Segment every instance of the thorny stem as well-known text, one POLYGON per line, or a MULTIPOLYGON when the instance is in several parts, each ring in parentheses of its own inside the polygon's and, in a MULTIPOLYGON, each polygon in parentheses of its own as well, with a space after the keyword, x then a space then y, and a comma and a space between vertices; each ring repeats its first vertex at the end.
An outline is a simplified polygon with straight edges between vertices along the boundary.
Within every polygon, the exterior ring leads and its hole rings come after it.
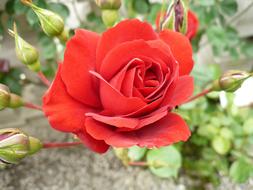
POLYGON ((41 71, 39 73, 38 71, 38 76, 41 80, 46 86, 50 87, 51 83, 50 85, 50 82, 41 71))
POLYGON ((43 148, 47 149, 48 148, 64 148, 76 146, 83 144, 82 142, 71 142, 57 143, 53 143, 49 142, 51 143, 45 143, 43 144, 43 148))
POLYGON ((203 96, 204 96, 212 91, 212 89, 210 88, 208 89, 203 90, 201 93, 200 93, 190 98, 187 102, 187 103, 195 100, 203 96))
POLYGON ((41 106, 36 105, 28 102, 25 102, 24 105, 24 107, 28 108, 42 111, 42 110, 41 106))

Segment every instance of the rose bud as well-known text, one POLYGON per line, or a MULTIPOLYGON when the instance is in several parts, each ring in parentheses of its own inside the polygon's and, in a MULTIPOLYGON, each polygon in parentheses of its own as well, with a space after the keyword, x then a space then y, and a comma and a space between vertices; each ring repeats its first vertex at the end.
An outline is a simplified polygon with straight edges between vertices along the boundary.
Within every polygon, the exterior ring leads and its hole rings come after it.
POLYGON ((17 164, 19 161, 32 153, 34 153, 40 150, 42 146, 40 141, 39 140, 32 137, 32 138, 20 131, 22 130, 9 128, 10 129, 0 129, 0 161, 2 165, 13 164, 17 164))
POLYGON ((36 48, 34 47, 19 36, 17 30, 15 22, 13 26, 14 30, 15 31, 13 31, 9 29, 9 34, 15 38, 16 54, 19 60, 23 63, 27 65, 30 65, 37 61, 39 57, 39 54, 36 48))
POLYGON ((13 31, 9 29, 9 34, 15 38, 16 54, 18 58, 23 64, 27 65, 29 69, 35 72, 41 71, 40 70, 39 54, 37 50, 37 49, 23 39, 18 35, 17 29, 15 23, 14 24, 14 31, 13 31))
POLYGON ((49 36, 53 37, 56 36, 60 36, 64 30, 64 22, 60 15, 46 9, 43 9, 33 4, 31 1, 23 0, 22 2, 26 5, 32 8, 32 9, 38 17, 39 20, 42 28, 45 33, 49 36))
POLYGON ((121 6, 121 0, 95 0, 96 4, 102 9, 116 9, 116 10, 120 8, 121 6))
POLYGON ((96 0, 96 4, 102 9, 102 19, 104 23, 107 27, 110 27, 114 25, 118 19, 119 15, 118 14, 118 9, 120 8, 121 4, 121 0, 96 0))
POLYGON ((228 71, 220 77, 220 79, 215 81, 213 85, 213 90, 217 91, 221 91, 222 90, 228 92, 234 92, 241 87, 242 83, 247 79, 252 76, 250 73, 243 71, 235 70, 231 70, 229 71, 228 71))
POLYGON ((6 85, 0 84, 0 110, 5 108, 9 105, 10 97, 10 91, 9 89, 6 85))
POLYGON ((171 1, 164 18, 161 24, 161 26, 162 30, 166 29, 170 29, 181 33, 186 34, 187 32, 188 13, 188 8, 184 0, 174 0, 176 1, 171 1))

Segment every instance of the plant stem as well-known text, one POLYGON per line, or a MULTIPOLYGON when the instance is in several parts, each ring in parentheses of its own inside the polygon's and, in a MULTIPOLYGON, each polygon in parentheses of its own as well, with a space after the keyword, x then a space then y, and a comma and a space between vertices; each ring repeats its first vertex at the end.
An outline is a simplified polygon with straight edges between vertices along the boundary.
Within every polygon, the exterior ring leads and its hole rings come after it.
POLYGON ((48 148, 64 148, 80 145, 84 143, 81 142, 66 142, 62 143, 45 143, 43 144, 43 148, 47 149, 48 148))
POLYGON ((25 102, 24 105, 24 107, 28 108, 42 111, 42 110, 41 106, 36 105, 28 102, 25 102))
POLYGON ((204 90, 200 93, 190 98, 187 102, 187 103, 195 100, 203 96, 204 96, 212 91, 210 87, 209 89, 204 90))
POLYGON ((133 166, 148 166, 148 163, 146 162, 129 162, 128 165, 133 166))
POLYGON ((41 71, 37 73, 39 74, 38 75, 41 80, 46 86, 50 87, 51 83, 50 85, 50 82, 41 71))

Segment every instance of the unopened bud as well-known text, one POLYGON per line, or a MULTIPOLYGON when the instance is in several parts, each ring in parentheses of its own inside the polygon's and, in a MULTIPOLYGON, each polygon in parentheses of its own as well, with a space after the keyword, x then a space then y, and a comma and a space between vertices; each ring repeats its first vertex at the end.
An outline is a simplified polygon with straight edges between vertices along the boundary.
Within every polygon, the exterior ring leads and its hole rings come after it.
POLYGON ((250 73, 243 71, 234 70, 230 70, 221 76, 220 79, 216 80, 213 84, 213 90, 217 91, 221 91, 222 90, 228 92, 234 92, 241 87, 241 86, 244 81, 252 76, 250 73))
POLYGON ((10 91, 9 89, 6 85, 0 84, 0 110, 5 108, 9 105, 10 97, 10 91))
POLYGON ((16 54, 19 60, 26 65, 30 65, 37 61, 39 58, 39 54, 36 48, 34 48, 34 47, 19 36, 17 30, 15 23, 14 26, 14 31, 10 30, 9 29, 9 34, 15 38, 16 54))
POLYGON ((120 8, 121 6, 121 0, 95 0, 96 4, 102 9, 111 9, 109 10, 113 9, 117 9, 116 10, 120 8))
POLYGON ((161 24, 161 28, 162 30, 166 29, 170 29, 181 33, 186 34, 187 30, 188 14, 188 7, 186 1, 187 0, 174 0, 170 2, 169 6, 161 24))
POLYGON ((53 12, 46 9, 41 8, 33 4, 32 1, 28 0, 22 0, 23 3, 28 6, 32 8, 32 9, 38 17, 39 20, 42 28, 43 30, 47 35, 52 37, 61 35, 61 34, 64 30, 64 22, 61 16, 53 12))
POLYGON ((42 146, 40 141, 36 139, 36 141, 32 138, 20 131, 22 130, 9 128, 10 129, 0 129, 0 161, 1 165, 13 164, 17 164, 19 162, 24 158, 32 153, 34 153, 40 150, 42 146))

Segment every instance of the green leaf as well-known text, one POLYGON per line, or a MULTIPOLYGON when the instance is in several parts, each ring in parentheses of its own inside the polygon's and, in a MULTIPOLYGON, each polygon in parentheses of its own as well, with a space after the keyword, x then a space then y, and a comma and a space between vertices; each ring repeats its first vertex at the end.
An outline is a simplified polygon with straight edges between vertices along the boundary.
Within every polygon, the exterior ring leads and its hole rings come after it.
POLYGON ((211 26, 211 27, 207 29, 207 35, 209 42, 213 45, 213 49, 215 54, 220 55, 223 51, 226 46, 226 32, 224 28, 220 26, 211 26))
POLYGON ((27 22, 32 26, 33 26, 38 23, 39 23, 39 20, 37 16, 32 9, 29 9, 26 15, 27 22))
POLYGON ((149 165, 151 172, 160 177, 165 178, 173 177, 177 177, 178 173, 179 170, 182 164, 182 160, 180 152, 173 146, 167 146, 169 147, 165 147, 158 149, 153 149, 148 151, 147 156, 147 161, 149 165))
POLYGON ((202 6, 211 6, 215 4, 215 0, 205 0, 203 1, 198 1, 198 3, 202 6))
POLYGON ((148 13, 149 9, 149 2, 146 0, 140 0, 136 1, 136 0, 133 2, 133 6, 136 11, 137 12, 141 14, 143 14, 148 13))
POLYGON ((223 127, 220 131, 220 136, 224 138, 229 140, 233 140, 234 138, 234 134, 233 133, 229 128, 223 127))
POLYGON ((147 150, 146 148, 141 148, 137 146, 134 146, 128 149, 128 156, 132 161, 136 161, 141 160, 144 156, 147 150))
POLYGON ((3 36, 4 32, 4 27, 1 21, 1 15, 0 18, 0 41, 2 36, 3 36))
POLYGON ((212 141, 212 146, 215 151, 219 154, 224 155, 228 153, 230 151, 231 147, 231 142, 230 140, 220 136, 215 137, 212 141))
POLYGON ((156 18, 158 13, 161 9, 161 4, 157 3, 155 5, 154 3, 151 7, 151 9, 147 17, 148 22, 153 23, 155 23, 156 18))
POLYGON ((49 9, 58 14, 63 18, 64 18, 65 21, 66 19, 69 15, 70 14, 69 10, 67 6, 61 3, 50 3, 48 4, 49 8, 49 9))
POLYGON ((251 119, 246 120, 244 124, 243 125, 243 129, 244 133, 248 135, 252 135, 253 133, 253 118, 249 118, 251 119))
POLYGON ((15 13, 14 7, 15 1, 16 0, 8 0, 5 5, 5 9, 8 14, 11 15, 15 13))
POLYGON ((253 50, 253 43, 251 42, 245 42, 247 43, 243 43, 243 45, 241 47, 241 51, 246 57, 253 58, 253 52, 252 54, 253 50))
POLYGON ((13 0, 15 1, 14 4, 14 10, 16 15, 25 14, 28 10, 29 8, 23 4, 22 4, 20 0, 13 0))
POLYGON ((207 138, 208 139, 212 139, 218 134, 220 129, 217 127, 211 124, 209 124, 207 125, 201 126, 199 127, 197 132, 198 134, 199 135, 207 138))
POLYGON ((238 7, 237 2, 236 0, 224 0, 220 3, 220 7, 222 12, 223 13, 230 16, 234 15, 237 11, 238 7))
POLYGON ((54 59, 56 54, 57 48, 56 50, 56 45, 53 40, 52 38, 48 37, 45 35, 41 35, 39 38, 39 44, 42 48, 42 54, 41 54, 44 59, 54 59))
POLYGON ((232 179, 234 182, 239 183, 245 183, 250 177, 252 175, 253 169, 251 164, 247 162, 243 159, 240 159, 234 162, 233 163, 230 168, 229 175, 232 179))

